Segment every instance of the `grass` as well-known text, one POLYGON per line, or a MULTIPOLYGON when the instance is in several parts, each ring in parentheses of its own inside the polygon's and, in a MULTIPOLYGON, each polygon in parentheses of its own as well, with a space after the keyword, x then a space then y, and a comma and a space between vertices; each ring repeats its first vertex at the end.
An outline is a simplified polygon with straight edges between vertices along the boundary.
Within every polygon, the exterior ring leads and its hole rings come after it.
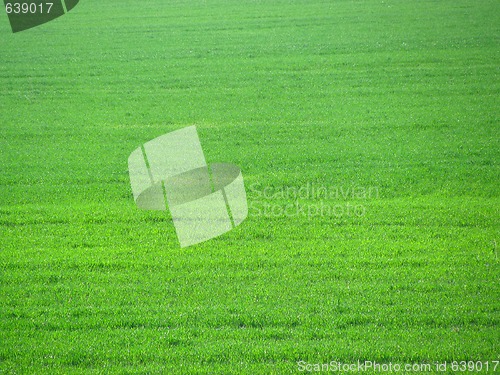
POLYGON ((13 35, 4 14, 0 23, 0 159, 0 372, 9 374, 148 373, 272 374, 298 373, 297 361, 314 363, 370 361, 400 363, 429 363, 459 360, 491 361, 499 359, 500 275, 497 244, 500 240, 498 81, 500 6, 497 1, 259 1, 102 2, 87 0, 56 21, 13 35), (251 210, 246 221, 229 233, 199 245, 180 249, 169 214, 136 210, 128 181, 127 158, 135 148, 154 137, 196 123, 208 162, 232 162, 242 169, 251 210), (293 196, 273 193, 309 186, 338 190, 375 188, 378 194, 317 199, 309 195, 297 200, 306 212, 288 216, 283 210, 297 201, 293 196), (342 214, 307 213, 321 204, 339 209, 342 214), (362 206, 364 215, 346 214, 346 205, 362 206), (275 211, 264 213, 263 204, 270 204, 275 211))

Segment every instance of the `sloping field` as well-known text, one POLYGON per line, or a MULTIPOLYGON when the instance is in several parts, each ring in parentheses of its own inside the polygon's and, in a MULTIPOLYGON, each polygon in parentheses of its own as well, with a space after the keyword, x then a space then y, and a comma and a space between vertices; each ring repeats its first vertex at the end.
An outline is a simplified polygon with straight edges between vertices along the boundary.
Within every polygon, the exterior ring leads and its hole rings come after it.
POLYGON ((332 363, 429 364, 432 369, 415 367, 414 373, 437 373, 436 363, 448 365, 445 372, 453 373, 453 361, 474 361, 475 373, 494 373, 494 361, 500 360, 500 221, 500 152, 499 119, 500 3, 495 0, 227 1, 108 1, 82 0, 71 12, 45 25, 13 34, 3 9, 0 19, 0 374, 275 374, 308 373, 318 368, 338 373, 332 363), (169 212, 137 210, 130 189, 127 158, 134 149, 157 136, 195 124, 208 162, 232 162, 243 170, 249 208, 248 218, 238 227, 218 238, 181 249, 169 212))

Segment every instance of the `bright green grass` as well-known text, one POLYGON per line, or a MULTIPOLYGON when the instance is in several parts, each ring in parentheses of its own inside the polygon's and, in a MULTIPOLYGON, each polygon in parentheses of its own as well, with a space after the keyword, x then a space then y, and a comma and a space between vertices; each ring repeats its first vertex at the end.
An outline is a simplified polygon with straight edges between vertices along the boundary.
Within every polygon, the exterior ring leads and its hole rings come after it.
MULTIPOLYGON (((5 14, 0 14, 0 241, 0 372, 16 374, 126 373, 207 374, 268 374, 297 373, 299 360, 315 363, 366 360, 399 363, 500 359, 500 276, 499 263, 500 227, 499 46, 500 4, 497 0, 387 1, 108 1, 81 1, 72 12, 43 26, 12 35, 5 14), (196 123, 208 162, 232 162, 242 169, 251 206, 264 203, 257 190, 279 191, 287 186, 376 187, 378 196, 325 200, 328 205, 362 204, 365 216, 265 217, 254 212, 235 230, 205 243, 180 250, 168 213, 137 211, 131 194, 127 169, 127 156, 139 145, 162 134, 196 123)), ((281 208, 294 200, 288 197, 267 201, 281 208)), ((300 203, 310 208, 321 202, 307 198, 300 203)))

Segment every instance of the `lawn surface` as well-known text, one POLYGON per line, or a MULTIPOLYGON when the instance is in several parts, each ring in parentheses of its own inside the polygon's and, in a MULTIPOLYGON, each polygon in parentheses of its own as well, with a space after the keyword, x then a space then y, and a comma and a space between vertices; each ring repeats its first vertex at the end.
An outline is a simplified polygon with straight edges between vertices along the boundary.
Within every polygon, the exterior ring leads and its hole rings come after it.
POLYGON ((44 25, 13 35, 3 9, 0 19, 0 374, 299 374, 299 363, 375 361, 381 363, 440 363, 464 360, 491 361, 500 359, 500 194, 499 79, 500 4, 497 0, 275 1, 220 0, 208 1, 109 1, 83 0, 69 13, 44 25), (232 162, 241 168, 247 189, 249 216, 239 227, 215 239, 187 248, 180 248, 169 213, 137 210, 128 179, 127 158, 134 149, 154 137, 195 124, 208 162, 232 162))

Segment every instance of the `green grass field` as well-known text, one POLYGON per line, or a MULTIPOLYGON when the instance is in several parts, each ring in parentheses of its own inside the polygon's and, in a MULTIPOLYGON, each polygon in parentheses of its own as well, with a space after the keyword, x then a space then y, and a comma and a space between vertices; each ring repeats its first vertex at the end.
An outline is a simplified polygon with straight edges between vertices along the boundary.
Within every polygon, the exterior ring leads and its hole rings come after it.
POLYGON ((0 374, 278 374, 311 373, 297 363, 357 362, 431 364, 448 362, 447 373, 452 373, 451 361, 498 361, 500 357, 500 163, 499 111, 500 3, 496 0, 320 0, 107 1, 83 0, 72 12, 44 25, 13 35, 4 10, 0 11, 0 374), (238 164, 244 176, 250 210, 248 218, 233 231, 193 247, 180 248, 169 212, 138 211, 132 196, 126 158, 136 147, 158 136, 195 123, 208 161, 238 164), (311 187, 328 190, 328 197, 292 194, 311 187), (285 210, 298 204, 303 211, 285 210))

